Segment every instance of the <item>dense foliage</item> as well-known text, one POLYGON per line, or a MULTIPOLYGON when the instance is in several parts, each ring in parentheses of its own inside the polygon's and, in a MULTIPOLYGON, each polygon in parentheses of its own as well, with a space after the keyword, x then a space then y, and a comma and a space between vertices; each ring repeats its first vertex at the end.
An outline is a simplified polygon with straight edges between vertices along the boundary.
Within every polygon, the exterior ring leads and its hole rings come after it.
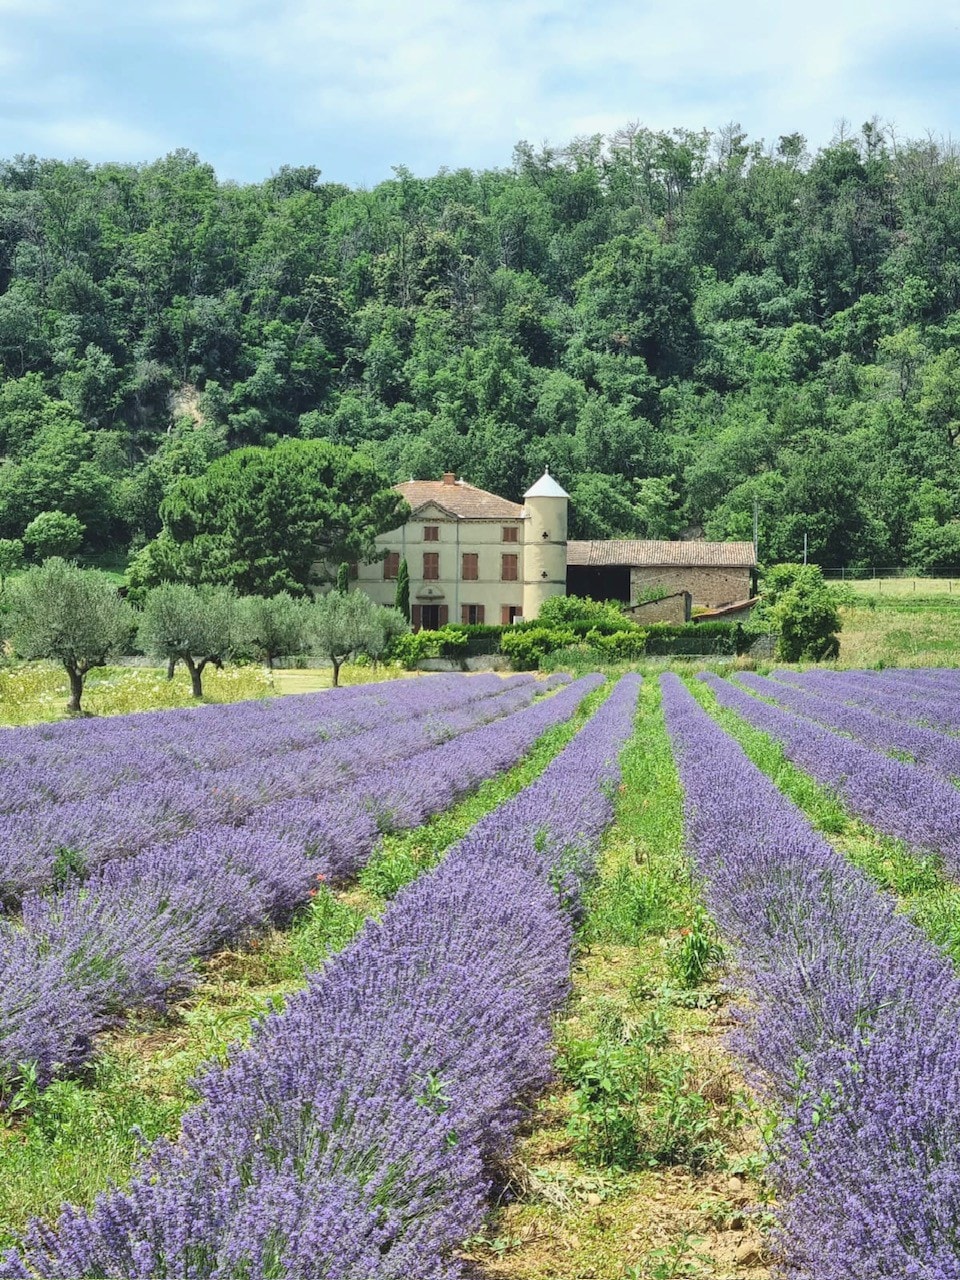
POLYGON ((811 560, 824 564, 919 562, 934 567, 960 559, 954 515, 960 486, 955 447, 960 427, 960 160, 931 141, 894 143, 874 124, 812 153, 798 134, 765 148, 731 127, 716 134, 629 129, 551 150, 520 144, 508 169, 415 177, 404 169, 368 192, 323 182, 316 168, 282 169, 261 184, 221 183, 210 167, 186 151, 140 167, 19 158, 0 167, 0 538, 18 538, 42 512, 59 511, 80 521, 88 550, 141 544, 159 533, 161 503, 179 504, 182 482, 233 449, 297 436, 362 447, 392 480, 453 470, 514 500, 548 462, 573 495, 572 536, 671 536, 692 525, 719 537, 750 537, 756 499, 763 559, 797 560, 807 533, 811 560))

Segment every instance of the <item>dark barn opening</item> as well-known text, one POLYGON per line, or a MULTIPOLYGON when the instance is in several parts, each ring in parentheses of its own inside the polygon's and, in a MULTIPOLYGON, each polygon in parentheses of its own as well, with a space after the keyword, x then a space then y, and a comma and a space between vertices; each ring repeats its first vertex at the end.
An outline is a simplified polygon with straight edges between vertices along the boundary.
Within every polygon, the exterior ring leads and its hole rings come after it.
POLYGON ((584 566, 567 564, 566 587, 568 595, 587 596, 599 601, 614 600, 630 604, 630 569, 626 566, 584 566))

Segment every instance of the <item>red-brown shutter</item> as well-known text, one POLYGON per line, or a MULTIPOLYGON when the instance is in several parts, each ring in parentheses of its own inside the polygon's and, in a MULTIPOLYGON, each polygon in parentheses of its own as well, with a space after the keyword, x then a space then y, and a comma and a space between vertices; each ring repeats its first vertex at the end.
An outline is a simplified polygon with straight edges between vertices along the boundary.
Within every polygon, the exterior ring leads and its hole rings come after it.
POLYGON ((412 627, 415 632, 421 630, 421 623, 422 605, 414 604, 411 611, 412 615, 412 627))
POLYGON ((469 615, 470 605, 461 605, 461 624, 465 625, 469 624, 469 615))
POLYGON ((438 609, 438 626, 441 627, 447 625, 449 618, 449 607, 446 605, 440 605, 438 609))
POLYGON ((501 608, 501 625, 507 626, 511 624, 510 610, 511 606, 507 605, 503 605, 501 608))
POLYGON ((476 612, 477 624, 483 624, 485 620, 485 606, 481 604, 476 606, 476 612))

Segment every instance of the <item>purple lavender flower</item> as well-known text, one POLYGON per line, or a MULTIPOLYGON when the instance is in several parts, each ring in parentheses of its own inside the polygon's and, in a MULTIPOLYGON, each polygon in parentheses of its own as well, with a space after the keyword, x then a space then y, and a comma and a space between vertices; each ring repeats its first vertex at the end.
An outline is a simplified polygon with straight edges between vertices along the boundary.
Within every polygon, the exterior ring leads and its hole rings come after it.
POLYGON ((177 1143, 158 1143, 128 1189, 104 1193, 90 1212, 66 1208, 56 1226, 33 1223, 20 1250, 7 1253, 0 1276, 233 1277, 290 1275, 344 1280, 453 1280, 463 1273, 450 1253, 481 1221, 487 1193, 489 1160, 505 1156, 529 1099, 550 1077, 551 1016, 568 991, 573 929, 568 897, 594 860, 600 833, 611 817, 610 785, 618 777, 617 756, 631 730, 639 678, 626 676, 592 719, 528 789, 480 822, 437 869, 411 884, 281 1012, 263 1019, 252 1043, 224 1067, 212 1066, 200 1081, 201 1101, 186 1117, 177 1143))

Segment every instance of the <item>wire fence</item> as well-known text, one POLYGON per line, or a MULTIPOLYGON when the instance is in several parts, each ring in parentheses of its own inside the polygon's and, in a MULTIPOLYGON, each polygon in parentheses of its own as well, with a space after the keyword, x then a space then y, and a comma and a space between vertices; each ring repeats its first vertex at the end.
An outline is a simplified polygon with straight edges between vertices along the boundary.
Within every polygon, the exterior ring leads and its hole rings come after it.
POLYGON ((855 567, 823 567, 824 579, 848 584, 853 588, 868 593, 900 595, 905 594, 957 594, 960 598, 960 565, 941 567, 935 570, 925 571, 910 570, 895 566, 855 567))

